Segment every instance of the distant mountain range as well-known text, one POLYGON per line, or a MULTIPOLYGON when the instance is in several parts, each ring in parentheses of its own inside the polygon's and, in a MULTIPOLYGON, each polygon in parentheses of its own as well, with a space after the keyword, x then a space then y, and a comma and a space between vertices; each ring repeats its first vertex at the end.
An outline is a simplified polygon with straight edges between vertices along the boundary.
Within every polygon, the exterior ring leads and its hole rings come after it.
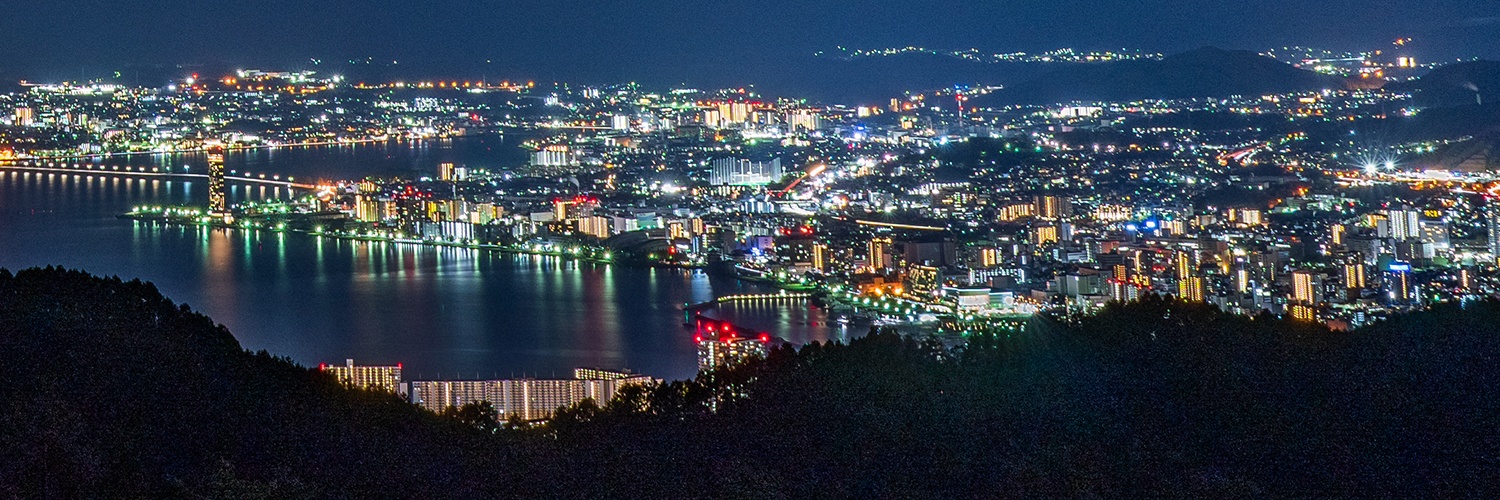
POLYGON ((1141 60, 1067 66, 1016 84, 974 101, 975 106, 1015 104, 1041 104, 1080 101, 1130 101, 1144 99, 1168 99, 1254 95, 1335 88, 1343 88, 1343 79, 1308 71, 1246 51, 1207 47, 1154 60, 1141 60))
POLYGON ((1470 106, 1488 104, 1500 104, 1500 62, 1492 61, 1474 61, 1446 65, 1436 69, 1416 80, 1391 84, 1386 87, 1389 91, 1411 92, 1417 105, 1425 107, 1447 107, 1470 106))

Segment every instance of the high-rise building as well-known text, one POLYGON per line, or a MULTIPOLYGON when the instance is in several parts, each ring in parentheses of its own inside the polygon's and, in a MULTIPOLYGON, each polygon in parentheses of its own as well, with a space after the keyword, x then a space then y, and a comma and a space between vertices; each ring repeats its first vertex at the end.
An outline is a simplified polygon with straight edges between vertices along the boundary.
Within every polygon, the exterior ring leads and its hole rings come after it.
POLYGON ((1359 292, 1367 287, 1367 274, 1364 259, 1359 253, 1355 252, 1344 253, 1342 268, 1344 288, 1351 291, 1354 297, 1359 297, 1359 292))
POLYGON ((979 267, 988 268, 999 266, 1003 260, 1003 255, 1001 250, 996 247, 985 247, 980 249, 979 267))
POLYGON ((578 233, 588 235, 600 239, 606 239, 614 234, 614 228, 612 218, 591 215, 586 217, 579 217, 577 225, 578 233))
POLYGON ((354 198, 355 218, 360 221, 365 222, 374 222, 378 221, 382 218, 379 209, 379 205, 373 196, 362 194, 356 194, 354 198))
POLYGON ((1308 305, 1318 303, 1321 299, 1321 281, 1313 271, 1305 269, 1299 269, 1292 272, 1292 282, 1293 286, 1292 301, 1299 304, 1308 305))
POLYGON ((503 380, 431 380, 429 381, 411 381, 409 387, 410 401, 431 411, 439 412, 449 407, 460 407, 474 402, 489 401, 493 404, 504 399, 500 395, 504 393, 503 380))
POLYGON ((1047 225, 1033 228, 1032 243, 1037 246, 1043 246, 1051 243, 1055 243, 1059 241, 1058 226, 1047 225))
POLYGON ((1181 280, 1194 275, 1193 270, 1197 267, 1193 265, 1194 257, 1193 253, 1185 250, 1178 250, 1174 256, 1176 276, 1181 280))
POLYGON ((549 145, 534 152, 532 156, 532 164, 536 166, 553 167, 572 166, 577 163, 576 156, 569 146, 565 145, 549 145))
POLYGON ((760 186, 779 181, 785 175, 780 158, 764 162, 757 162, 745 159, 725 158, 720 158, 713 161, 709 181, 710 185, 719 186, 725 185, 734 186, 760 186))
POLYGON ((1045 195, 1037 197, 1035 201, 1036 207, 1036 213, 1038 217, 1048 220, 1056 220, 1068 217, 1072 215, 1072 201, 1071 197, 1054 195, 1045 195))
POLYGON ((13 121, 14 125, 22 127, 31 126, 35 121, 35 115, 33 110, 28 107, 17 107, 14 111, 14 116, 13 121))
POLYGON ((223 217, 228 215, 224 167, 224 146, 217 144, 208 146, 209 204, 209 211, 211 215, 223 217))
POLYGON ((871 272, 879 274, 885 272, 891 266, 890 249, 892 242, 891 238, 875 238, 867 243, 867 262, 870 267, 871 272))
POLYGON ((555 198, 553 201, 553 210, 554 220, 559 221, 571 221, 586 217, 592 216, 599 205, 598 199, 586 196, 577 196, 570 198, 555 198))
POLYGON ((816 131, 822 128, 822 123, 821 118, 815 110, 798 110, 788 111, 786 121, 792 130, 816 131))
POLYGON ((1402 240, 1417 238, 1421 236, 1419 221, 1420 212, 1409 208, 1386 210, 1386 227, 1376 226, 1381 237, 1402 240))
POLYGON ((439 180, 444 181, 451 181, 455 180, 455 165, 451 162, 443 162, 439 164, 439 180))
POLYGON ((1183 300, 1197 302, 1203 302, 1205 295, 1205 286, 1203 277, 1193 276, 1189 276, 1178 281, 1178 296, 1183 300))
POLYGON ((1132 216, 1133 212, 1130 207, 1122 205, 1110 204, 1104 204, 1095 208, 1093 215, 1095 219, 1101 222, 1121 222, 1129 220, 1132 216))
POLYGON ((824 243, 815 243, 812 248, 812 265, 815 270, 825 273, 829 271, 830 257, 830 250, 828 245, 824 243))
POLYGON ((1121 302, 1131 302, 1137 300, 1149 290, 1134 282, 1111 279, 1107 281, 1108 296, 1110 300, 1121 302))
POLYGON ((355 365, 353 359, 347 359, 345 366, 329 365, 320 365, 320 371, 332 375, 341 383, 356 388, 385 391, 393 393, 402 393, 401 374, 403 365, 399 364, 392 366, 365 366, 355 365))
POLYGON ((742 124, 750 120, 752 111, 752 107, 750 103, 744 102, 731 102, 719 102, 716 107, 722 121, 720 125, 738 124, 742 124))
POLYGON ((1408 305, 1417 303, 1419 299, 1419 294, 1411 278, 1411 264, 1403 262, 1393 262, 1387 268, 1384 278, 1388 303, 1399 305, 1408 305))
POLYGON ((631 385, 655 382, 656 379, 638 374, 586 368, 575 369, 574 379, 547 379, 443 380, 415 381, 410 383, 410 401, 434 412, 475 402, 488 401, 503 420, 514 417, 529 421, 549 418, 560 408, 571 406, 590 398, 601 406, 610 401, 621 388, 631 385))
POLYGON ((628 115, 613 115, 611 118, 611 129, 617 131, 627 131, 630 129, 631 121, 631 117, 628 115))
POLYGON ((1304 304, 1294 304, 1287 308, 1292 318, 1301 321, 1317 321, 1317 310, 1312 306, 1304 304))
POLYGON ((938 268, 924 265, 910 264, 907 269, 904 286, 908 293, 923 299, 935 299, 942 284, 941 273, 938 268))
POLYGON ((1010 222, 1033 216, 1035 213, 1035 205, 1032 203, 1013 203, 1000 207, 997 211, 998 219, 1003 222, 1010 222))
POLYGON ((1488 234, 1487 241, 1488 245, 1488 249, 1492 256, 1500 258, 1500 199, 1487 198, 1485 212, 1488 234))
POLYGON ((767 335, 763 335, 759 338, 750 338, 740 337, 729 331, 727 336, 701 335, 697 338, 699 367, 700 372, 739 364, 754 358, 762 358, 768 355, 770 339, 767 335))
POLYGON ((1252 287, 1251 280, 1251 275, 1242 257, 1235 261, 1235 267, 1233 276, 1233 280, 1236 291, 1241 294, 1249 293, 1252 287))
POLYGON ((1252 208, 1230 208, 1227 213, 1230 222, 1241 227, 1251 227, 1264 225, 1264 220, 1263 213, 1260 209, 1252 208))

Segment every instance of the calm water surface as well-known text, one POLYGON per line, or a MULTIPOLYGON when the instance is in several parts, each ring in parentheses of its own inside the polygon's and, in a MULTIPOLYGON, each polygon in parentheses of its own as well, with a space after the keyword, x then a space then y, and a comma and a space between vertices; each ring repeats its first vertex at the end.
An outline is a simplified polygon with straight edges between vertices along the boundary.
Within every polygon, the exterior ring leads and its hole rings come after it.
MULTIPOLYGON (((410 377, 568 376, 574 367, 628 368, 665 379, 692 376, 697 356, 680 305, 727 294, 768 291, 756 286, 698 272, 573 263, 548 257, 516 256, 461 249, 344 241, 297 234, 157 226, 114 218, 139 204, 205 203, 207 183, 80 175, 0 171, 0 267, 16 269, 50 264, 154 282, 164 294, 224 323, 247 349, 270 351, 308 365, 353 358, 362 363, 404 363, 410 377)), ((418 144, 274 150, 229 155, 227 168, 312 178, 352 178, 370 174, 419 173, 434 169, 438 161, 454 161, 475 167, 502 168, 523 163, 526 155, 498 137, 418 144)), ((709 313, 798 342, 845 338, 856 330, 830 326, 825 312, 805 303, 731 305, 709 313)), ((160 155, 108 160, 104 162, 203 168, 203 159, 190 155, 160 155)), ((285 189, 231 185, 231 200, 287 197, 285 189)))

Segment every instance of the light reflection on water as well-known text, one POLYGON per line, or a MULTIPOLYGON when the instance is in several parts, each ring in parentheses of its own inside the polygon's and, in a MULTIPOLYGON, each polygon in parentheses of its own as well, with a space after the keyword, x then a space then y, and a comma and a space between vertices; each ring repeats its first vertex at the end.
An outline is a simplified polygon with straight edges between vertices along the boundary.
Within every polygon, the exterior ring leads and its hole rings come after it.
MULTIPOLYGON (((153 282, 169 297, 188 304, 228 326, 245 347, 285 355, 305 365, 354 359, 372 363, 404 363, 411 377, 495 375, 567 376, 575 366, 629 368, 662 378, 690 377, 696 366, 695 351, 680 306, 727 294, 766 292, 760 287, 695 271, 626 268, 573 262, 550 257, 505 255, 458 248, 434 248, 405 244, 356 242, 297 234, 151 225, 114 218, 134 205, 202 203, 203 187, 188 181, 0 171, 0 266, 13 269, 52 264, 153 282)), ((849 333, 804 301, 769 305, 733 304, 709 313, 797 342, 846 338, 849 333)), ((231 186, 230 201, 287 195, 283 188, 231 186)))

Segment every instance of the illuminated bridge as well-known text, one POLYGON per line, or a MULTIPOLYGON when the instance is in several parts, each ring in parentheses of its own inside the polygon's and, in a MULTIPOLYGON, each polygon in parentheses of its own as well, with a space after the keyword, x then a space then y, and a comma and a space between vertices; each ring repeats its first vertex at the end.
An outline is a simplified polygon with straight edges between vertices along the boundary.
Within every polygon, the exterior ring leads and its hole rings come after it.
MULTIPOLYGON (((0 169, 10 170, 75 174, 188 179, 210 179, 207 173, 170 172, 158 167, 106 165, 86 163, 46 162, 38 161, 9 161, 0 163, 0 169)), ((292 177, 282 178, 277 174, 268 179, 265 174, 244 173, 225 175, 226 181, 275 186, 284 188, 315 189, 317 185, 294 182, 292 177)))

